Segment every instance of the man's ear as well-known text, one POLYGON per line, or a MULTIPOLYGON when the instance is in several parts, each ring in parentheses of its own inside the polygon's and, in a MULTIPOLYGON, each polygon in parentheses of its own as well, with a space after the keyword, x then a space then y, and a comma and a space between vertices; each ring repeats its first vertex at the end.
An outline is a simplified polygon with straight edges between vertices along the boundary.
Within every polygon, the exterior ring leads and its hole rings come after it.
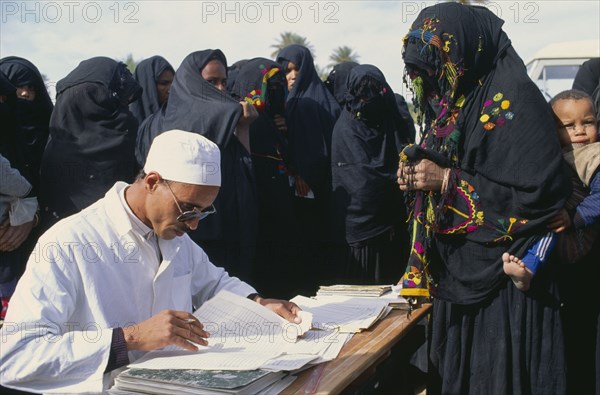
POLYGON ((156 190, 156 189, 158 185, 162 180, 161 176, 156 172, 152 171, 151 172, 147 174, 144 180, 145 189, 149 191, 151 193, 156 190))

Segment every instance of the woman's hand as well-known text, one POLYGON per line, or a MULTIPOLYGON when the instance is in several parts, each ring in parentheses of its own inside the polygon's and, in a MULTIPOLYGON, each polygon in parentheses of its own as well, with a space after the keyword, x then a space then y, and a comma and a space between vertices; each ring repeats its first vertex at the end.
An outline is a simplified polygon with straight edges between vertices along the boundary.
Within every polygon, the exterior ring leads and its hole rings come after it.
POLYGON ((252 104, 245 101, 239 102, 242 107, 243 111, 237 125, 238 129, 243 128, 248 128, 251 123, 258 118, 259 115, 257 110, 252 104))
POLYGON ((7 251, 5 252, 13 251, 20 247, 27 238, 31 232, 34 226, 35 221, 31 221, 21 225, 15 226, 2 227, 0 231, 0 251, 7 251))
POLYGON ((572 223, 571 219, 567 211, 563 208, 552 218, 548 221, 547 226, 548 229, 555 233, 559 233, 571 227, 572 223))
POLYGON ((437 192, 441 191, 445 173, 448 169, 439 166, 433 162, 427 159, 418 160, 413 166, 408 166, 403 163, 400 164, 397 174, 398 178, 397 181, 402 191, 415 190, 433 191, 437 192))
POLYGON ((296 174, 295 179, 295 183, 296 191, 297 195, 301 197, 305 197, 307 196, 311 189, 310 187, 303 178, 296 174))

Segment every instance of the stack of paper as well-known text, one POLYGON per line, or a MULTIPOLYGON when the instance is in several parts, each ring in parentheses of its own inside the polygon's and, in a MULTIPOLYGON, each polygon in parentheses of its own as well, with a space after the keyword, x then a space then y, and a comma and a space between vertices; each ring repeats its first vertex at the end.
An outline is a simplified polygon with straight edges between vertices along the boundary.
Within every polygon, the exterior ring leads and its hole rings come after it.
POLYGON ((317 297, 322 296, 326 296, 341 295, 345 296, 368 297, 378 297, 392 290, 392 285, 359 285, 337 284, 339 285, 321 286, 317 292, 317 297))
POLYGON ((134 392, 159 395, 166 394, 255 394, 281 380, 286 374, 282 372, 271 372, 262 370, 240 371, 200 370, 182 370, 166 369, 160 370, 138 369, 130 369, 120 374, 115 380, 115 385, 108 393, 115 395, 134 392))
POLYGON ((199 346, 199 351, 192 352, 174 347, 170 347, 150 352, 128 366, 131 368, 164 370, 169 369, 191 369, 241 371, 247 371, 259 369, 275 371, 290 371, 302 368, 307 364, 329 360, 336 357, 347 337, 332 330, 324 331, 305 330, 311 327, 312 317, 308 311, 301 311, 302 324, 298 325, 288 322, 270 310, 246 298, 238 296, 226 291, 222 291, 212 299, 205 303, 194 314, 210 334, 207 346, 199 346))
POLYGON ((321 287, 315 299, 331 302, 340 302, 357 301, 360 299, 368 300, 372 299, 380 301, 386 301, 389 307, 396 309, 408 309, 409 305, 408 300, 400 296, 400 292, 401 286, 397 285, 389 286, 363 286, 341 285, 336 285, 329 287, 321 287), (349 291, 345 291, 345 289, 352 289, 357 287, 364 288, 365 290, 361 292, 349 291), (334 287, 340 291, 328 291, 331 287, 334 287), (388 290, 379 295, 375 294, 387 289, 388 290))
POLYGON ((296 303, 300 308, 313 314, 313 328, 343 332, 354 333, 367 329, 372 325, 391 311, 386 300, 379 300, 379 298, 355 298, 344 296, 308 298, 303 296, 296 296, 291 301, 296 303))

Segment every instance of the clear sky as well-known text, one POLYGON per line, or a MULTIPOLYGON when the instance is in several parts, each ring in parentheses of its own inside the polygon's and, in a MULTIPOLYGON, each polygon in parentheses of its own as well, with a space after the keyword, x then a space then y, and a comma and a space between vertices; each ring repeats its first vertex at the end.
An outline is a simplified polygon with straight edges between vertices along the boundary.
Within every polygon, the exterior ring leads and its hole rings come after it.
MULTIPOLYGON (((360 55, 360 63, 372 63, 382 69, 394 91, 405 93, 402 81, 403 65, 401 54, 402 39, 420 10, 433 2, 412 1, 192 1, 143 0, 139 1, 24 1, 0 0, 0 57, 15 55, 30 59, 48 78, 51 85, 62 78, 82 60, 101 55, 123 60, 130 52, 137 60, 157 54, 162 55, 177 68, 185 56, 193 51, 210 48, 220 48, 226 55, 230 64, 238 60, 258 56, 269 57, 280 33, 289 31, 305 36, 315 49, 316 63, 323 67, 329 63, 329 56, 335 47, 347 45, 360 55)), ((505 21, 505 29, 517 51, 525 61, 546 44, 565 41, 600 39, 600 1, 559 1, 555 0, 529 1, 488 1, 484 4, 505 21)))

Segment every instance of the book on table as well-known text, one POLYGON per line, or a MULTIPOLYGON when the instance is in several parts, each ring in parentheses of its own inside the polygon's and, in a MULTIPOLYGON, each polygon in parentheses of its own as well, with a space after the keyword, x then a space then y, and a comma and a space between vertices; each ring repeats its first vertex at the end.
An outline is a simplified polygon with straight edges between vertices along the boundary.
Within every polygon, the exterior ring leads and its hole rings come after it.
POLYGON ((122 372, 115 380, 115 386, 111 389, 110 394, 115 395, 132 392, 161 395, 178 394, 255 394, 275 383, 288 375, 283 372, 275 372, 263 370, 235 371, 189 369, 185 370, 175 369, 139 369, 133 368, 122 372))

